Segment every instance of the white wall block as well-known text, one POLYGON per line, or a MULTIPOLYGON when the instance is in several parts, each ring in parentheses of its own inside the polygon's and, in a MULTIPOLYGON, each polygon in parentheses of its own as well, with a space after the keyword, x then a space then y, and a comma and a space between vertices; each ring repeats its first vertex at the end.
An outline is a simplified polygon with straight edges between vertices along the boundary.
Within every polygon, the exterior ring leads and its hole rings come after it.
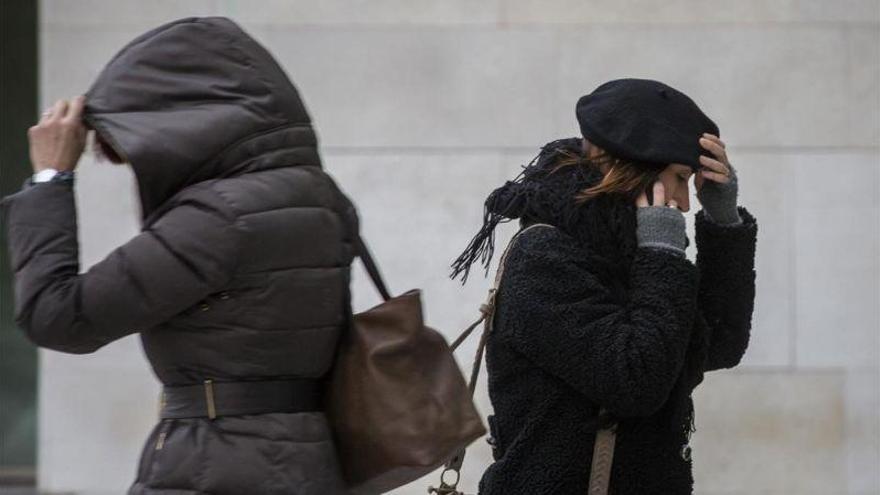
POLYGON ((96 161, 92 152, 88 150, 78 165, 76 178, 77 186, 75 190, 77 204, 80 247, 80 270, 85 271, 93 264, 100 261, 115 248, 138 234, 140 230, 140 205, 135 178, 131 166, 113 164, 108 161, 96 161))
POLYGON ((753 372, 721 371, 708 373, 694 395, 696 432, 692 436, 695 484, 695 493, 756 493, 812 495, 846 493, 846 457, 844 396, 845 374, 838 372, 753 372))
POLYGON ((575 99, 606 80, 621 77, 640 77, 658 79, 680 89, 693 98, 719 126, 722 137, 744 146, 779 147, 876 146, 880 139, 870 113, 855 110, 880 99, 880 57, 864 58, 850 62, 857 54, 867 52, 866 43, 850 44, 844 27, 781 26, 726 25, 721 26, 695 25, 686 27, 606 25, 559 32, 560 68, 557 91, 562 99, 559 108, 573 113, 575 99), (858 81, 849 75, 853 63, 864 64, 863 75, 858 81), (857 85, 861 88, 858 95, 853 91, 857 85))
POLYGON ((158 417, 159 387, 142 355, 137 337, 129 337, 111 344, 89 357, 68 355, 47 351, 40 352, 40 361, 38 477, 40 489, 50 493, 74 492, 85 495, 106 495, 124 493, 134 479, 142 445, 158 417))
POLYGON ((796 323, 798 328, 797 347, 797 364, 808 366, 875 366, 880 358, 880 280, 877 275, 880 270, 880 208, 875 200, 880 177, 876 153, 861 154, 818 154, 805 158, 796 168, 792 185, 795 189, 797 212, 794 235, 796 323))
POLYGON ((579 1, 575 0, 508 0, 503 3, 505 20, 512 24, 556 23, 560 24, 629 23, 671 23, 692 25, 719 23, 743 24, 752 23, 821 22, 850 22, 861 23, 880 20, 880 4, 875 0, 851 0, 830 2, 819 0, 803 0, 773 1, 751 0, 732 2, 721 0, 709 0, 697 2, 686 0, 676 0, 660 3, 650 0, 634 0, 623 2, 608 0, 579 1))
MULTIPOLYGON (((51 106, 57 99, 70 98, 85 93, 106 63, 126 44, 145 30, 141 28, 109 28, 105 26, 92 27, 88 26, 52 26, 44 25, 40 38, 40 91, 41 107, 51 106)), ((35 120, 39 117, 39 112, 35 112, 35 120)))
POLYGON ((686 0, 667 1, 660 5, 650 0, 619 2, 608 0, 482 0, 477 2, 465 0, 424 0, 417 2, 402 0, 322 0, 318 2, 303 0, 154 0, 147 6, 139 0, 42 0, 43 21, 52 24, 117 24, 136 25, 164 21, 188 15, 223 15, 234 16, 248 22, 290 26, 325 26, 352 25, 391 28, 403 25, 437 25, 442 26, 477 25, 489 28, 511 25, 577 25, 603 23, 745 24, 758 23, 848 23, 863 24, 880 20, 880 4, 875 0, 840 0, 832 2, 817 0, 795 0, 775 1, 747 0, 736 2, 710 0, 697 3, 686 0))
MULTIPOLYGON (((880 59, 869 46, 874 30, 860 36, 836 27, 781 27, 695 26, 686 30, 660 26, 596 26, 574 32, 546 29, 465 30, 373 29, 295 29, 244 23, 277 57, 302 92, 328 146, 384 147, 519 147, 537 141, 578 132, 573 112, 576 99, 606 80, 625 76, 661 79, 690 94, 720 126, 722 135, 746 146, 874 146, 880 139, 877 113, 853 111, 880 99, 880 70, 880 59)), ((45 33, 44 94, 48 100, 83 91, 112 54, 142 30, 62 26, 45 33)))
MULTIPOLYGON (((381 147, 483 147, 528 145, 550 127, 555 112, 553 88, 556 84, 555 35, 550 32, 513 32, 437 30, 296 30, 262 28, 256 31, 280 60, 301 91, 320 129, 323 143, 328 146, 381 147)), ((569 129, 576 129, 571 116, 569 129)))
POLYGON ((217 15, 217 0, 151 0, 147 2, 136 0, 40 0, 40 16, 43 23, 54 28, 61 26, 78 26, 85 29, 96 26, 103 27, 124 26, 128 29, 149 28, 178 18, 192 16, 217 15))
MULTIPOLYGON (((276 54, 305 95, 323 130, 324 143, 333 146, 486 146, 513 147, 578 131, 573 112, 576 99, 610 78, 641 77, 664 80, 690 94, 718 123, 723 134, 746 146, 871 146, 880 139, 877 128, 866 113, 850 111, 880 94, 878 83, 862 84, 856 96, 847 60, 862 51, 850 46, 842 28, 765 28, 732 26, 712 27, 697 25, 686 30, 659 26, 598 26, 580 30, 513 29, 489 31, 461 30, 294 30, 253 26, 253 30, 276 54)), ((880 62, 867 58, 861 62, 877 71, 880 62)))
POLYGON ((845 391, 847 420, 846 425, 846 434, 848 446, 848 468, 847 472, 848 486, 851 492, 860 494, 880 493, 880 368, 875 366, 867 369, 851 370, 847 373, 845 391))
POLYGON ((217 7, 221 14, 238 18, 245 22, 293 27, 302 26, 327 26, 346 25, 395 27, 417 25, 493 25, 499 21, 503 0, 421 0, 417 2, 405 0, 325 0, 318 2, 299 0, 217 0, 217 7))

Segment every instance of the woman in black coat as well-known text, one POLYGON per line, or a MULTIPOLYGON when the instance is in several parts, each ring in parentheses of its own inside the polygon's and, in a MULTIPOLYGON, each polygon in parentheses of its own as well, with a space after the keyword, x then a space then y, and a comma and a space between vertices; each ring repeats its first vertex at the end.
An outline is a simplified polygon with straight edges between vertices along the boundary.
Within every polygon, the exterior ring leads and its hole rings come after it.
POLYGON ((57 102, 30 131, 31 157, 36 174, 23 190, 4 199, 5 225, 15 280, 15 320, 36 345, 61 352, 88 354, 124 336, 139 333, 149 363, 164 387, 160 419, 145 444, 130 494, 263 494, 332 495, 346 492, 329 425, 321 406, 322 379, 332 365, 338 340, 350 317, 348 285, 358 221, 353 206, 322 168, 309 115, 289 79, 265 49, 227 18, 188 18, 168 23, 138 37, 110 60, 84 98, 57 102), (73 174, 90 127, 111 155, 130 164, 137 180, 142 210, 142 232, 83 273, 79 273, 77 225, 73 174))
POLYGON ((518 179, 495 190, 486 201, 486 225, 455 264, 456 274, 465 273, 476 258, 491 259, 493 228, 500 222, 518 218, 522 227, 541 223, 513 239, 498 292, 494 328, 487 341, 487 364, 494 415, 490 419, 494 461, 480 481, 480 494, 586 494, 597 428, 616 424, 617 437, 608 492, 614 495, 685 495, 693 492, 692 462, 688 442, 694 429, 692 391, 702 381, 704 372, 737 366, 748 346, 755 290, 754 261, 757 227, 753 214, 736 204, 737 178, 715 126, 685 95, 657 81, 628 79, 609 82, 579 101, 578 116, 584 137, 549 142, 518 179), (696 214, 696 265, 685 257, 687 242, 683 212, 689 211, 688 180, 696 171, 697 196, 704 208, 696 214))

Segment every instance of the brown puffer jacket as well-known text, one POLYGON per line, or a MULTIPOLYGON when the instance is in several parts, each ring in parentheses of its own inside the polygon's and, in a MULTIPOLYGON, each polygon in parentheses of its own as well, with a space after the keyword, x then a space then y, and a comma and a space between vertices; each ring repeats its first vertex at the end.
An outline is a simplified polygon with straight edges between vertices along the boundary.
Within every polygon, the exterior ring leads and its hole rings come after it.
MULTIPOLYGON (((3 200, 15 286, 17 322, 38 346, 70 353, 90 353, 119 338, 139 331, 148 358, 161 383, 171 386, 216 382, 323 376, 331 366, 338 338, 349 320, 349 272, 358 222, 353 206, 321 168, 311 121, 293 85, 270 55, 234 23, 224 18, 191 18, 168 23, 135 39, 111 60, 87 94, 86 120, 133 168, 138 182, 143 214, 142 232, 80 275, 74 194, 71 182, 36 183, 3 200)), ((324 413, 310 412, 163 420, 157 424, 144 448, 132 494, 332 494, 344 492, 330 431, 324 413)))

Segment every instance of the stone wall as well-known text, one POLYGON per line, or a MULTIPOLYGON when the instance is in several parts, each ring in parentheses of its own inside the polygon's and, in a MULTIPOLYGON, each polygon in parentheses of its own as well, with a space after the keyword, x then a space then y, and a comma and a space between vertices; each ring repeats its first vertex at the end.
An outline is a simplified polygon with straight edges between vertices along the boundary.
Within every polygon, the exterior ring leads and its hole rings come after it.
MULTIPOLYGON (((475 316, 489 282, 475 276, 464 289, 447 278, 448 266, 480 224, 482 200, 492 188, 511 176, 549 139, 578 135, 573 109, 577 97, 618 76, 660 79, 692 96, 718 124, 740 178, 741 200, 758 218, 757 297, 750 350, 739 368, 709 374, 695 393, 697 430, 694 436, 696 493, 708 495, 880 495, 880 287, 880 212, 876 195, 880 184, 880 0, 665 1, 557 0, 316 1, 236 0, 151 1, 41 0, 41 98, 43 105, 84 91, 105 62, 128 40, 163 21, 189 15, 227 15, 237 20, 275 54, 304 96, 319 132, 326 166, 359 205, 364 231, 394 291, 423 287, 428 321, 451 338, 475 316)), ((126 338, 87 358, 41 352, 39 482, 44 490, 96 494, 119 494, 131 482, 141 444, 156 415, 158 387, 144 360, 137 338, 126 338)), ((87 157, 81 165, 78 192, 84 269, 137 232, 134 189, 128 168, 94 163, 87 157)), ((484 441, 478 441, 468 460, 462 483, 470 493, 491 456, 484 441)), ((361 271, 356 268, 355 303, 359 310, 378 302, 361 271)), ((422 494, 435 475, 395 493, 422 494)), ((461 364, 468 367, 476 342, 461 349, 461 364)), ((690 238, 698 204, 694 196, 688 217, 690 238)), ((483 391, 478 400, 484 415, 492 411, 483 391)), ((499 243, 513 232, 507 224, 499 243)))

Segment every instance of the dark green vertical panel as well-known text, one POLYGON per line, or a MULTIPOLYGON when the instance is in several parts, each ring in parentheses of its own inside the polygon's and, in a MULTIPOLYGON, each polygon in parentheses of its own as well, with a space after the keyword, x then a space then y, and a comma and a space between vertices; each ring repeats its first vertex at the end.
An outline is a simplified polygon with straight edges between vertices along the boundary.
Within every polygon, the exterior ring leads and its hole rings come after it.
MULTIPOLYGON (((4 196, 18 189, 23 180, 30 174, 26 132, 37 114, 38 83, 37 76, 37 0, 0 0, 0 193, 4 196)), ((14 325, 10 270, 6 250, 5 229, 0 229, 0 322, 0 481, 32 472, 36 457, 36 417, 37 355, 35 349, 14 325)))

